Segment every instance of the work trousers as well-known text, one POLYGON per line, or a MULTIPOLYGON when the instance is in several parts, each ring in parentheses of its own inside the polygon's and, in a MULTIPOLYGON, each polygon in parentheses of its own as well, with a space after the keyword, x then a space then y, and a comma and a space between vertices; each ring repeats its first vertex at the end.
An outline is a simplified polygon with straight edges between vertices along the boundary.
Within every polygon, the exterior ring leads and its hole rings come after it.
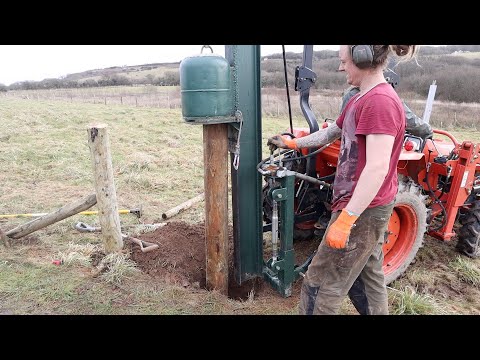
MULTIPOLYGON (((307 271, 302 285, 300 297, 299 313, 304 315, 321 314, 337 314, 342 302, 356 279, 360 277, 364 284, 368 305, 369 314, 376 315, 388 315, 388 298, 383 270, 383 245, 388 224, 394 206, 393 202, 390 204, 366 209, 357 220, 350 234, 346 247, 342 249, 332 248, 326 244, 325 236, 328 232, 328 228, 307 271)), ((340 211, 332 214, 328 227, 339 217, 340 211)))

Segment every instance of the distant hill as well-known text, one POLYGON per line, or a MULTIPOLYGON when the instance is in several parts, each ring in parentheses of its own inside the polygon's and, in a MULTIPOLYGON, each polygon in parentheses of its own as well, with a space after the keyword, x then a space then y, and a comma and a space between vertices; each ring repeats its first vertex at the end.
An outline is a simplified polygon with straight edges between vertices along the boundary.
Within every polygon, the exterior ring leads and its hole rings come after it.
POLYGON ((173 63, 156 63, 139 65, 116 67, 112 67, 101 69, 90 70, 65 76, 63 80, 68 81, 73 81, 84 82, 90 80, 98 81, 103 78, 107 78, 113 76, 123 76, 135 83, 139 82, 142 83, 146 80, 160 77, 164 77, 167 72, 177 72, 179 67, 180 62, 173 63))
MULTIPOLYGON (((480 79, 480 45, 460 45, 432 46, 421 46, 417 61, 412 61, 400 64, 394 69, 400 76, 400 85, 397 90, 417 94, 424 96, 431 82, 436 79, 438 86, 437 99, 441 100, 461 102, 480 102, 480 94, 477 90, 478 85, 476 79, 480 79)), ((54 79, 45 79, 39 82, 29 81, 15 83, 8 86, 0 86, 0 91, 63 88, 82 88, 87 87, 110 86, 152 85, 163 86, 178 86, 180 82, 179 75, 180 62, 173 63, 157 63, 96 69, 68 75, 62 78, 54 79)), ((317 89, 343 90, 346 84, 344 74, 337 72, 338 66, 338 51, 330 50, 314 51, 313 71, 317 74, 317 80, 313 86, 317 89)), ((283 63, 283 55, 279 53, 261 57, 261 79, 263 87, 275 87, 280 88, 285 86, 283 63)), ((303 53, 286 52, 288 78, 291 86, 294 82, 295 67, 302 64, 303 53)))

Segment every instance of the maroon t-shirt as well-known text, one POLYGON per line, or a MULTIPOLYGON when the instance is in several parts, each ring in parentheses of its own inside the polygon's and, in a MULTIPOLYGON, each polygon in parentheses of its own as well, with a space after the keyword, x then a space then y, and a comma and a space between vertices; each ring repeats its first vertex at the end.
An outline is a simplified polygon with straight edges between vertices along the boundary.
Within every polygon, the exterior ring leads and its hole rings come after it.
MULTIPOLYGON (((404 109, 401 101, 393 88, 387 83, 381 83, 362 96, 356 95, 348 102, 336 123, 342 130, 341 145, 336 174, 333 186, 333 200, 332 211, 338 211, 344 208, 349 202, 366 163, 366 135, 373 134, 384 134, 394 136, 395 138, 391 156, 389 171, 377 194, 368 207, 374 207, 388 204, 394 200, 398 189, 397 164, 400 155, 406 125, 404 109)), ((376 174, 367 174, 372 177, 376 174)), ((380 147, 377 151, 383 151, 380 147)))

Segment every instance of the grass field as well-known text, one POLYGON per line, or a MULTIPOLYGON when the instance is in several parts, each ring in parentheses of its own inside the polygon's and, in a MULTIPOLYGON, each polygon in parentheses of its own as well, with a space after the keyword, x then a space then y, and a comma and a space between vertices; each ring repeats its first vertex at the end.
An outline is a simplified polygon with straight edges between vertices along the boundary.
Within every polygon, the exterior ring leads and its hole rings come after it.
MULTIPOLYGON (((142 207, 144 214, 141 220, 129 215, 121 216, 122 226, 131 226, 159 222, 163 212, 203 192, 203 156, 202 127, 184 124, 180 108, 168 108, 83 102, 77 99, 44 99, 30 94, 29 98, 0 96, 0 214, 12 214, 49 212, 94 192, 91 160, 87 142, 87 126, 93 123, 106 123, 108 127, 119 209, 142 207)), ((133 272, 120 283, 113 284, 105 278, 93 276, 88 257, 94 247, 102 246, 98 235, 79 233, 72 228, 79 220, 98 227, 98 217, 75 215, 14 242, 11 248, 0 247, 0 314, 293 314, 297 311, 295 298, 287 302, 280 298, 273 302, 263 299, 231 300, 215 292, 188 289, 152 282, 146 274, 133 272), (51 260, 68 253, 73 261, 60 267, 53 266, 51 260)), ((478 271, 480 264, 477 260, 459 260, 451 245, 435 244, 433 249, 440 247, 445 255, 447 272, 439 279, 425 266, 418 262, 406 278, 392 285, 391 294, 392 313, 437 313, 480 314, 478 271), (469 291, 463 295, 445 297, 434 290, 437 284, 469 284, 469 291)), ((288 117, 270 103, 262 123, 263 154, 267 154, 266 141, 268 137, 288 128, 288 117)), ((204 220, 203 202, 175 217, 179 220, 195 224, 204 220)), ((451 131, 460 140, 467 139, 480 142, 480 133, 471 127, 451 131)), ((333 98, 320 110, 322 117, 333 117, 340 102, 333 98)), ((25 218, 0 219, 0 228, 7 230, 25 222, 25 218)), ((432 248, 426 247, 420 255, 431 266, 432 248)), ((478 107, 470 107, 470 113, 462 112, 462 116, 478 119, 478 107)), ((306 127, 304 119, 296 114, 293 125, 306 127)), ((342 309, 342 313, 353 313, 347 302, 342 309)))

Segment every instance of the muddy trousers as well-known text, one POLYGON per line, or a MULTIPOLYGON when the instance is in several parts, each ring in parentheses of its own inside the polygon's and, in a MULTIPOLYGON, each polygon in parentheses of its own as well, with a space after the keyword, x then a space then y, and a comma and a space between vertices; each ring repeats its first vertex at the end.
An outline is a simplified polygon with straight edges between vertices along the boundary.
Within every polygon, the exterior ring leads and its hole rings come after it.
MULTIPOLYGON (((388 205, 366 209, 356 221, 356 225, 352 230, 345 249, 337 249, 329 247, 324 240, 325 236, 319 246, 306 273, 302 286, 300 297, 299 313, 307 315, 316 314, 337 314, 342 302, 357 278, 360 278, 363 284, 368 304, 368 313, 374 315, 388 315, 388 299, 383 270, 383 245, 388 224, 394 206, 393 202, 388 205)), ((329 226, 338 218, 340 212, 332 214, 329 226)))

